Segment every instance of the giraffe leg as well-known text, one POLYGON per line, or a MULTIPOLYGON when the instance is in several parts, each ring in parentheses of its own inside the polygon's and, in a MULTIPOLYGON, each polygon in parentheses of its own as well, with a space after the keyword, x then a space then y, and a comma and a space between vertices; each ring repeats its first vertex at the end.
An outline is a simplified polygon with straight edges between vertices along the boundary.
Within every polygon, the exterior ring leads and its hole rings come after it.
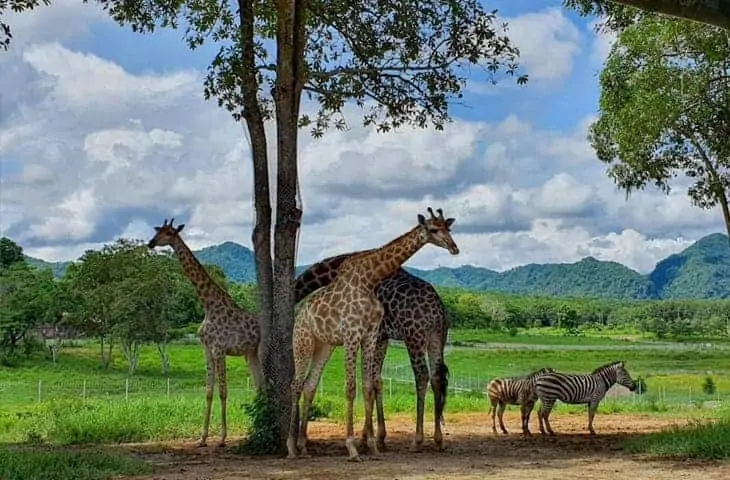
POLYGON ((448 377, 449 371, 444 361, 443 352, 444 346, 443 339, 446 337, 440 332, 433 332, 430 340, 427 346, 430 372, 430 382, 434 398, 434 441, 438 449, 444 450, 442 429, 443 417, 448 390, 448 377))
POLYGON ((220 402, 221 418, 221 426, 220 439, 218 445, 219 449, 225 446, 227 435, 227 386, 226 363, 225 354, 221 358, 217 358, 215 364, 215 368, 218 379, 218 385, 220 402))
POLYGON ((356 372, 357 354, 359 343, 350 339, 345 345, 346 383, 346 397, 347 401, 346 420, 346 447, 348 451, 349 461, 362 461, 357 450, 354 435, 354 401, 356 394, 356 372))
POLYGON ((206 348, 205 352, 206 364, 206 402, 201 436, 198 443, 198 446, 202 447, 206 446, 209 429, 212 405, 213 392, 215 381, 215 373, 212 356, 212 352, 209 352, 206 348))
POLYGON ((377 330, 369 335, 365 340, 363 345, 364 385, 364 398, 365 421, 367 436, 366 443, 371 454, 378 459, 381 455, 375 440, 373 424, 373 411, 376 393, 375 392, 375 385, 377 380, 376 351, 379 340, 379 334, 377 330))
MULTIPOLYGON (((293 335, 294 375, 291 385, 291 409, 289 431, 287 440, 288 458, 293 459, 297 457, 297 429, 299 422, 299 401, 302 394, 303 386, 307 377, 307 371, 314 348, 314 344, 313 340, 306 330, 300 326, 304 321, 295 323, 293 335)), ((306 439, 306 431, 303 434, 306 439)), ((299 432, 300 437, 303 432, 299 432)))
POLYGON ((329 345, 319 344, 314 351, 311 367, 303 388, 304 405, 300 413, 300 424, 298 440, 298 445, 301 457, 309 457, 306 447, 308 422, 309 411, 324 367, 331 355, 333 348, 329 345))
POLYGON ((255 350, 246 354, 246 358, 252 380, 256 389, 261 389, 264 379, 261 362, 257 351, 255 350))
MULTIPOLYGON (((412 449, 419 451, 423 443, 424 436, 425 395, 429 382, 429 369, 426 360, 424 345, 420 345, 416 342, 408 342, 407 347, 414 376, 416 388, 416 432, 412 444, 412 449)), ((440 419, 436 419, 436 424, 440 427, 440 419)), ((435 400, 438 396, 434 394, 435 400)))
MULTIPOLYGON (((382 369, 388 346, 388 339, 383 333, 379 338, 376 348, 374 364, 375 364, 375 385, 374 383, 376 410, 378 427, 377 436, 377 447, 381 450, 385 450, 386 427, 384 418, 382 369)), ((361 445, 367 445, 367 424, 364 422, 361 437, 361 445)))

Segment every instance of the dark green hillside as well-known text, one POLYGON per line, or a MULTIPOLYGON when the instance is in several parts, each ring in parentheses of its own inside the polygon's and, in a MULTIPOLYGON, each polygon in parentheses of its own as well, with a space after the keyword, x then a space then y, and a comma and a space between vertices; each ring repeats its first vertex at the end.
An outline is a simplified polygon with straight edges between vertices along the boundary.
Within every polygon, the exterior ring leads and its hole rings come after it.
MULTIPOLYGON (((552 264, 531 264, 517 267, 505 272, 499 272, 469 265, 455 268, 442 267, 430 270, 423 270, 406 266, 407 270, 439 287, 451 287, 464 289, 547 296, 629 299, 662 298, 730 298, 730 247, 727 236, 722 234, 712 234, 701 239, 681 253, 670 256, 659 262, 651 274, 643 275, 617 262, 600 261, 590 256, 574 263, 552 264)), ((233 242, 226 242, 221 244, 204 248, 194 252, 202 263, 217 265, 223 270, 230 281, 241 283, 255 283, 256 277, 254 253, 248 248, 233 242)), ((31 264, 44 268, 51 268, 57 277, 62 275, 70 262, 53 263, 27 257, 31 264)), ((297 275, 310 265, 301 265, 296 270, 297 275)))
POLYGON ((69 261, 53 262, 49 262, 29 256, 25 256, 26 262, 30 265, 40 269, 50 269, 53 271, 54 277, 58 278, 64 275, 67 268, 71 262, 69 261))
POLYGON ((217 265, 225 272, 227 278, 231 281, 241 283, 252 283, 256 282, 256 275, 255 258, 253 252, 248 248, 230 241, 217 245, 203 248, 194 252, 195 255, 201 263, 217 265))
POLYGON ((656 288, 658 294, 663 298, 730 298, 730 246, 727 236, 719 233, 704 237, 680 253, 672 255, 659 262, 650 277, 656 288))
POLYGON ((588 257, 571 264, 532 264, 512 269, 501 274, 495 289, 504 292, 536 295, 596 297, 609 298, 633 298, 637 299, 654 298, 653 285, 646 277, 617 262, 600 261, 592 257, 588 257))

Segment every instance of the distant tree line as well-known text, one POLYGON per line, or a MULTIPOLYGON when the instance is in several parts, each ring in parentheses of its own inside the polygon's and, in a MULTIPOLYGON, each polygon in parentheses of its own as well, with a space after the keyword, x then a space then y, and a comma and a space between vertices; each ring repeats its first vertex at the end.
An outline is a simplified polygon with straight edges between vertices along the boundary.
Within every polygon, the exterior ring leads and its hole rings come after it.
MULTIPOLYGON (((97 250, 90 250, 70 265, 62 277, 54 279, 51 270, 33 267, 27 263, 21 247, 8 238, 0 238, 0 361, 11 365, 14 358, 48 348, 55 355, 62 344, 57 338, 45 345, 48 340, 42 332, 72 332, 76 336, 98 340, 100 365, 105 368, 109 366, 114 351, 121 351, 132 375, 136 370, 141 346, 148 344, 157 348, 163 373, 169 370, 168 343, 194 333, 203 318, 202 305, 172 252, 150 250, 140 241, 120 239, 97 250)), ((518 329, 551 327, 562 329, 566 335, 576 335, 587 329, 630 328, 653 334, 658 338, 730 336, 730 300, 623 300, 527 296, 513 294, 476 292, 450 287, 437 287, 446 307, 451 328, 477 328, 516 334, 518 329)), ((228 282, 219 266, 205 265, 215 279, 228 290, 239 305, 254 312, 259 311, 257 285, 228 282)))

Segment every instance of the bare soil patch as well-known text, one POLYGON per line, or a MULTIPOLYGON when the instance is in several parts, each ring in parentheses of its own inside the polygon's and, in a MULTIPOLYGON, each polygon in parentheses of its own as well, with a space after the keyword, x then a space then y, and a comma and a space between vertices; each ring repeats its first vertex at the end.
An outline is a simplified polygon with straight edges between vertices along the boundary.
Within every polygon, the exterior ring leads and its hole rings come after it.
MULTIPOLYGON (((310 452, 313 458, 290 460, 277 457, 261 458, 242 456, 210 447, 197 449, 194 441, 129 445, 122 447, 127 451, 158 466, 159 474, 130 477, 139 480, 315 479, 319 480, 340 479, 481 479, 488 476, 508 480, 524 480, 538 478, 545 480, 606 479, 616 475, 626 476, 632 480, 677 479, 725 480, 730 478, 730 462, 666 461, 628 454, 621 449, 622 442, 629 437, 656 431, 677 423, 684 424, 684 419, 643 415, 598 415, 595 424, 598 435, 592 438, 585 433, 587 415, 551 415, 552 424, 559 436, 555 438, 541 438, 534 413, 531 425, 534 437, 522 438, 519 434, 519 413, 514 411, 504 413, 509 435, 494 435, 491 431, 491 419, 485 414, 448 414, 445 429, 446 451, 436 451, 430 436, 432 429, 428 424, 426 428, 426 440, 420 453, 410 450, 415 420, 409 415, 391 417, 388 421, 387 450, 380 461, 363 454, 363 463, 347 462, 344 441, 344 425, 326 422, 310 422, 310 452)), ((231 438, 228 445, 235 445, 239 439, 231 438)), ((213 434, 210 443, 217 441, 213 434)))

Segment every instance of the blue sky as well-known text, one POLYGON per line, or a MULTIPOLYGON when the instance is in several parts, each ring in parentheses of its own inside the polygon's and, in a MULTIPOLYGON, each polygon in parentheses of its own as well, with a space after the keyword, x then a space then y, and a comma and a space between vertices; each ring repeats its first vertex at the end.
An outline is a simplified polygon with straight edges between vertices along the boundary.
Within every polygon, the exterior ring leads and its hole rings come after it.
MULTIPOLYGON (((681 184, 669 197, 651 189, 626 199, 609 180, 586 140, 586 129, 598 113, 598 75, 613 38, 594 34, 592 21, 563 8, 558 0, 487 1, 509 25, 509 35, 522 51, 520 63, 531 82, 519 88, 510 79, 494 88, 475 78, 468 85, 463 104, 450 109, 456 122, 443 131, 406 129, 382 135, 359 126, 357 110, 347 111, 352 130, 315 140, 304 135, 300 142, 301 181, 305 215, 299 242, 298 263, 308 263, 329 255, 381 245, 411 227, 427 206, 440 207, 457 219, 453 233, 462 253, 455 257, 436 247, 426 246, 408 264, 425 268, 470 264, 501 270, 528 263, 572 262, 587 256, 618 261, 644 273, 669 253, 677 252, 708 233, 723 231, 719 213, 692 208, 681 184)), ((162 30, 145 37, 115 24, 95 6, 62 0, 49 7, 9 18, 17 36, 10 52, 0 54, 0 89, 17 93, 0 98, 0 232, 19 242, 29 254, 50 260, 77 258, 86 248, 96 248, 121 236, 147 239, 162 220, 172 215, 187 225, 184 236, 193 249, 230 240, 250 246, 252 211, 252 180, 247 138, 226 112, 203 100, 201 78, 215 51, 212 47, 189 52, 179 31, 162 30)))

